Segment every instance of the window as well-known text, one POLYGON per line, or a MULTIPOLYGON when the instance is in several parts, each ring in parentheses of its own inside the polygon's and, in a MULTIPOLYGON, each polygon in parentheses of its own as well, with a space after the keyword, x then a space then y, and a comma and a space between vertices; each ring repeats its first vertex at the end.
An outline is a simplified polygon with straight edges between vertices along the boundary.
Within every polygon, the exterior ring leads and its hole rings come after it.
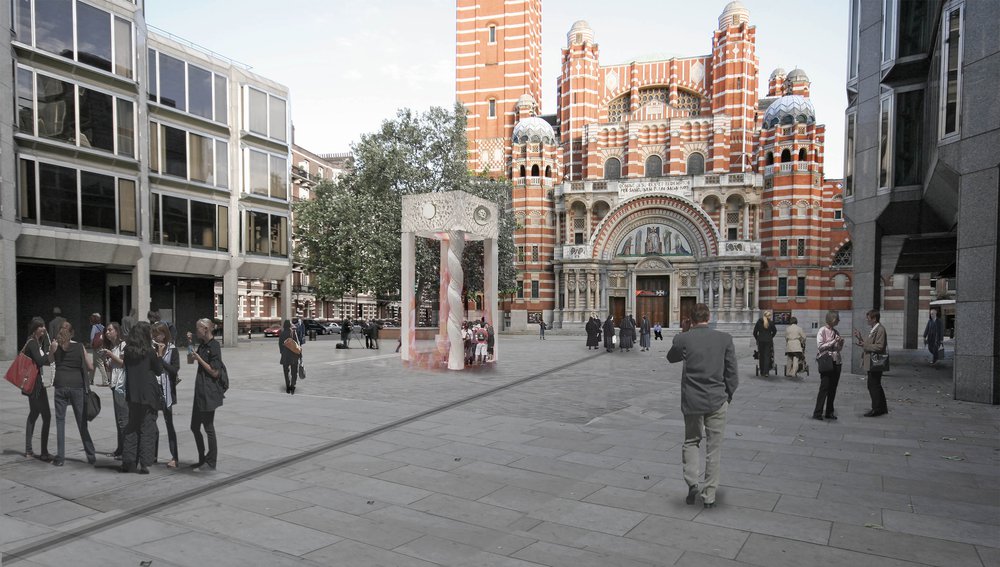
POLYGON ((880 102, 879 137, 879 153, 878 184, 878 188, 888 188, 891 181, 891 127, 892 105, 892 98, 891 94, 882 98, 880 102))
POLYGON ((844 189, 844 197, 852 197, 854 193, 854 178, 856 143, 856 113, 852 112, 847 115, 845 133, 845 148, 844 171, 845 176, 844 189))
POLYGON ((860 0, 851 0, 850 13, 849 46, 848 77, 849 81, 856 79, 858 75, 858 64, 859 60, 858 53, 858 49, 860 29, 859 23, 860 7, 860 0))
POLYGON ((835 256, 831 266, 835 268, 844 267, 851 267, 853 264, 852 255, 853 247, 851 242, 847 242, 839 249, 835 256))
POLYGON ((788 257, 788 239, 779 239, 779 257, 788 257))
POLYGON ((705 172, 705 156, 700 153, 696 152, 689 155, 687 161, 687 175, 703 175, 705 172))
POLYGON ((738 238, 738 228, 736 227, 728 227, 727 232, 727 236, 728 240, 737 240, 738 238))
POLYGON ((922 183, 923 171, 923 106, 924 92, 921 88, 898 93, 895 100, 895 114, 894 118, 895 126, 891 145, 893 158, 893 186, 918 185, 922 183))
POLYGON ((765 165, 773 165, 774 163, 774 156, 773 152, 769 151, 766 153, 765 160, 765 165))
POLYGON ((158 102, 163 105, 183 111, 187 111, 187 98, 185 92, 185 62, 163 53, 159 53, 159 85, 158 102))
POLYGON ((151 171, 224 188, 228 187, 228 146, 227 142, 167 125, 150 122, 150 167, 151 171))
POLYGON ((960 131, 961 70, 963 47, 962 24, 962 5, 960 4, 946 11, 943 20, 945 39, 942 46, 942 65, 941 92, 940 96, 942 107, 940 114, 939 137, 943 138, 955 135, 960 131))
POLYGON ((254 194, 284 200, 288 199, 287 183, 288 175, 287 157, 280 156, 253 149, 248 149, 248 185, 244 191, 254 194))
POLYGON ((536 299, 540 299, 540 293, 539 286, 540 282, 536 280, 532 280, 531 285, 531 297, 536 299))
POLYGON ((114 233, 116 229, 116 210, 115 177, 84 171, 80 171, 80 188, 81 202, 87 204, 81 208, 82 218, 82 229, 87 230, 114 233))
POLYGON ((777 297, 788 297, 787 290, 787 277, 778 277, 778 288, 777 297))
POLYGON ((285 100, 252 87, 246 87, 246 114, 244 122, 248 130, 254 133, 277 140, 283 141, 287 140, 287 105, 285 100))
POLYGON ((540 174, 540 169, 538 165, 539 164, 533 164, 531 170, 531 176, 534 177, 538 177, 540 174))
POLYGON ((516 290, 517 298, 519 299, 523 299, 524 297, 524 285, 523 281, 519 280, 516 283, 516 290))
POLYGON ((122 156, 131 157, 135 157, 135 120, 134 103, 128 99, 116 99, 117 107, 116 122, 117 126, 116 133, 117 154, 122 156))
POLYGON ((539 250, 539 246, 537 245, 532 245, 531 257, 531 261, 534 262, 538 262, 540 261, 539 250))
POLYGON ((801 297, 806 296, 806 277, 801 276, 796 278, 796 296, 801 297))
POLYGON ((496 34, 496 26, 491 24, 488 28, 488 42, 492 44, 497 42, 496 34))
POLYGON ((80 87, 79 91, 78 104, 80 120, 79 137, 80 146, 105 150, 110 152, 114 150, 115 133, 114 129, 113 116, 114 97, 105 93, 80 87))
POLYGON ((662 158, 657 155, 651 155, 646 159, 645 166, 645 177, 662 177, 662 158))
POLYGON ((83 170, 22 158, 19 162, 18 214, 22 222, 50 226, 135 236, 136 232, 135 181, 83 170))
POLYGON ((287 218, 276 215, 270 215, 270 222, 271 246, 271 255, 284 257, 287 256, 288 233, 287 226, 287 218))
POLYGON ((883 63, 893 60, 895 57, 894 49, 895 43, 895 7, 897 0, 883 0, 882 13, 882 51, 883 55, 882 60, 883 63))
POLYGON ((496 118, 496 99, 488 99, 488 118, 496 118))
POLYGON ((801 238, 797 240, 797 257, 806 257, 806 239, 801 238))
POLYGON ((38 136, 66 142, 74 143, 76 138, 75 88, 73 84, 40 74, 36 74, 36 83, 38 136))
POLYGON ((791 154, 790 150, 786 148, 786 149, 782 150, 781 155, 781 163, 787 163, 791 161, 791 154))
POLYGON ((807 156, 807 151, 805 148, 801 148, 798 153, 798 161, 805 161, 808 159, 807 156))
POLYGON ((903 58, 914 55, 922 54, 928 51, 930 43, 930 32, 932 19, 929 14, 930 3, 925 0, 898 0, 898 57, 903 58))
POLYGON ((620 179, 621 175, 621 161, 617 158, 609 158, 604 165, 604 178, 606 179, 613 180, 620 179))
POLYGON ((162 128, 163 132, 162 136, 163 140, 163 173, 187 179, 187 133, 183 130, 169 126, 164 125, 162 128))
POLYGON ((843 215, 842 214, 842 209, 838 208, 834 210, 834 219, 837 220, 841 220, 843 215))
POLYGON ((212 120, 213 107, 212 90, 213 86, 212 79, 212 73, 199 67, 188 64, 188 91, 189 111, 193 114, 212 120))
POLYGON ((518 262, 522 262, 521 263, 525 262, 525 247, 523 246, 518 246, 517 249, 517 254, 518 262))
POLYGON ((83 2, 67 0, 18 0, 15 7, 17 40, 23 43, 97 69, 132 79, 134 50, 131 22, 83 2), (34 9, 32 29, 32 4, 34 9))
POLYGON ((182 198, 164 195, 161 199, 161 208, 163 230, 162 241, 163 245, 188 246, 188 201, 182 198))
POLYGON ((574 235, 574 244, 576 245, 580 245, 585 244, 584 238, 584 234, 581 232, 576 232, 574 235))
POLYGON ((209 120, 225 123, 228 119, 227 104, 227 89, 228 81, 226 77, 169 55, 148 49, 148 70, 149 100, 209 120))
POLYGON ((247 211, 246 216, 246 232, 245 241, 247 253, 263 254, 265 255, 269 254, 269 229, 268 225, 269 217, 267 213, 256 211, 247 211))

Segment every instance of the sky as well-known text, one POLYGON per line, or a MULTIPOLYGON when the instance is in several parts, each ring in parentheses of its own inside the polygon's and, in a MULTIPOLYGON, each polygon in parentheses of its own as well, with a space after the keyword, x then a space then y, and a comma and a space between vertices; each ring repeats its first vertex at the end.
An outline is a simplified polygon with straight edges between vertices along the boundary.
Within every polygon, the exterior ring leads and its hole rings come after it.
MULTIPOLYGON (((251 67, 253 72, 290 87, 295 143, 317 154, 347 152, 362 134, 374 131, 401 108, 424 110, 433 106, 451 107, 455 99, 455 0, 240 0, 145 0, 147 23, 251 67)), ((710 54, 712 35, 727 0, 542 0, 543 114, 555 113, 555 87, 565 35, 576 20, 586 20, 594 30, 602 64, 614 64, 652 55, 685 57, 710 54)), ((818 124, 826 124, 825 169, 827 178, 842 177, 848 17, 848 0, 742 0, 756 29, 762 96, 766 94, 767 79, 775 68, 801 68, 809 75, 818 124)))

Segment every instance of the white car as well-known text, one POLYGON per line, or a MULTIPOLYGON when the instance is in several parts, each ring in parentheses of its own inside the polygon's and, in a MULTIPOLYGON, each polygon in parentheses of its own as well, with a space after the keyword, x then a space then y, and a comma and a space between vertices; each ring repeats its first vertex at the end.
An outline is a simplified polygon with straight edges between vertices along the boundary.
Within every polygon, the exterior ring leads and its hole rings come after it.
POLYGON ((333 334, 338 335, 341 333, 341 329, 340 325, 335 322, 331 322, 326 325, 326 330, 327 334, 333 334))

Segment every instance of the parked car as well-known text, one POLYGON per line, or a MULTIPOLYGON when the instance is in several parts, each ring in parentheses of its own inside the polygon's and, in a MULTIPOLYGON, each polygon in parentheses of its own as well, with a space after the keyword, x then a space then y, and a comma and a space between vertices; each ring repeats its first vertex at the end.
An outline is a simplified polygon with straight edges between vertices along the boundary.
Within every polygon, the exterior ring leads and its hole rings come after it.
POLYGON ((275 325, 270 327, 269 327, 264 330, 264 337, 279 337, 281 330, 281 325, 275 325))
POLYGON ((326 333, 335 335, 339 335, 341 331, 341 326, 335 322, 331 322, 326 325, 326 333))
POLYGON ((312 331, 315 331, 317 335, 323 335, 328 333, 327 327, 322 323, 313 319, 302 319, 303 324, 305 333, 308 334, 312 331))

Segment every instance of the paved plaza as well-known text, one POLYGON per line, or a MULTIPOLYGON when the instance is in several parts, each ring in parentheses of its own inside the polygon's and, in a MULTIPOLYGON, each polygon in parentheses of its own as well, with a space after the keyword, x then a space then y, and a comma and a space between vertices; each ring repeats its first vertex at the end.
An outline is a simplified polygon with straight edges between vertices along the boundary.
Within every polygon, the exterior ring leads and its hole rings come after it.
MULTIPOLYGON (((257 338, 223 350, 233 385, 216 416, 220 453, 217 472, 194 472, 184 466, 197 459, 189 425, 194 366, 182 365, 176 418, 182 464, 177 470, 166 469, 167 435, 160 419, 160 460, 147 476, 116 473, 117 462, 102 455, 116 448, 110 392, 100 388, 105 410, 90 426, 100 456, 96 468, 87 465, 72 417, 67 425, 67 461, 62 469, 23 456, 27 400, 8 384, 0 388, 0 548, 5 566, 304 566, 708 566, 1000 566, 1000 408, 951 400, 950 358, 937 368, 927 366, 925 352, 893 351, 894 367, 884 380, 891 414, 876 419, 861 417, 870 404, 863 376, 844 374, 837 399, 838 422, 810 419, 818 385, 816 370, 802 380, 755 377, 750 338, 736 338, 742 379, 729 414, 717 507, 687 506, 681 468, 680 366, 665 363, 670 336, 647 353, 587 351, 582 337, 550 332, 544 343, 529 335, 499 337, 500 361, 495 368, 451 372, 404 368, 387 340, 380 350, 334 350, 331 337, 306 344, 307 377, 293 396, 285 395, 275 339, 257 338)), ((54 415, 49 446, 54 453, 56 436, 54 415)))

